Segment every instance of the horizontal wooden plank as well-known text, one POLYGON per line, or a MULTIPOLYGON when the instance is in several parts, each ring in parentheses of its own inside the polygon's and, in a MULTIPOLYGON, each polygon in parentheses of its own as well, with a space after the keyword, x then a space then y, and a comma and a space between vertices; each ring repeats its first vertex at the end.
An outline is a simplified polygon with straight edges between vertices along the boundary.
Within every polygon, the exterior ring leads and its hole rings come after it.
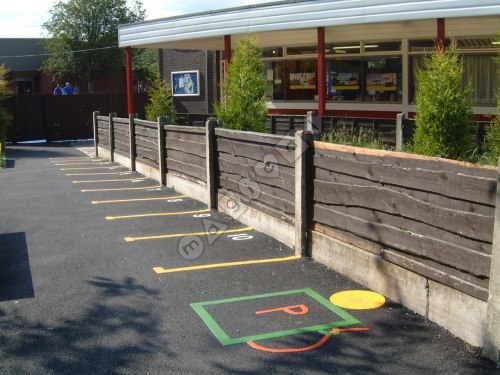
POLYGON ((204 144, 177 139, 171 139, 167 138, 165 142, 167 153, 170 150, 175 150, 186 153, 196 155, 200 157, 205 158, 206 152, 206 145, 204 144))
POLYGON ((136 156, 139 158, 146 159, 150 160, 153 164, 157 165, 158 163, 158 153, 153 151, 152 150, 143 148, 138 145, 136 145, 136 156))
POLYGON ((221 171, 218 177, 223 177, 228 178, 232 180, 237 181, 242 185, 240 189, 246 189, 246 185, 251 186, 253 190, 257 190, 258 193, 262 192, 275 197, 293 202, 294 202, 295 198, 294 194, 275 186, 269 185, 262 183, 258 182, 254 179, 250 179, 245 177, 240 174, 233 174, 221 171))
POLYGON ((493 231, 494 217, 449 209, 444 209, 432 204, 427 203, 403 193, 393 190, 389 187, 377 186, 364 186, 314 180, 314 200, 322 203, 352 207, 356 206, 388 213, 423 222, 433 226, 459 235, 486 242, 491 242, 493 237, 493 231))
MULTIPOLYGON (((422 201, 445 209, 452 209, 467 212, 477 213, 478 214, 487 216, 491 216, 494 211, 494 207, 452 198, 446 197, 429 192, 391 185, 391 189, 400 193, 405 194, 422 201)), ((376 182, 368 180, 360 177, 343 174, 316 167, 314 170, 314 175, 317 180, 365 186, 375 186, 373 187, 384 186, 376 182)))
POLYGON ((489 283, 487 279, 485 280, 473 277, 456 270, 428 260, 418 258, 407 254, 403 254, 393 250, 385 249, 381 256, 388 261, 418 274, 465 293, 481 300, 487 301, 489 294, 488 285, 489 283))
POLYGON ((98 140, 98 144, 101 145, 109 145, 109 138, 105 136, 99 136, 98 140))
POLYGON ((325 225, 318 223, 312 223, 312 230, 323 234, 341 241, 350 244, 359 248, 366 251, 376 255, 380 255, 382 251, 382 247, 377 243, 367 240, 352 233, 338 229, 331 228, 325 225))
POLYGON ((295 156, 295 152, 273 147, 269 145, 259 144, 255 144, 232 141, 227 139, 218 138, 216 141, 216 148, 218 151, 227 153, 235 156, 239 156, 259 161, 270 160, 278 164, 290 167, 294 167, 295 156))
POLYGON ((153 129, 137 126, 135 128, 135 132, 136 136, 141 136, 145 138, 149 138, 156 139, 158 138, 158 133, 157 129, 153 129))
POLYGON ((370 149, 315 141, 314 146, 315 152, 321 154, 334 155, 339 154, 348 155, 362 162, 370 161, 378 163, 386 163, 394 165, 399 165, 410 168, 449 172, 487 178, 496 178, 496 167, 492 166, 475 164, 454 160, 420 155, 408 153, 382 150, 370 149))
POLYGON ((107 117, 106 120, 98 120, 97 125, 99 126, 97 126, 98 128, 109 129, 109 120, 107 117))
POLYGON ((127 118, 120 118, 114 117, 113 120, 113 124, 116 125, 124 125, 129 126, 129 119, 127 118))
POLYGON ((294 206, 294 202, 285 199, 279 198, 271 194, 266 193, 261 189, 257 189, 256 186, 248 182, 239 183, 241 179, 237 180, 224 176, 219 176, 219 187, 237 193, 240 195, 261 203, 282 212, 287 215, 294 215, 295 211, 294 206))
POLYGON ((295 141, 294 137, 286 137, 270 134, 254 132, 230 130, 231 129, 216 128, 215 131, 216 136, 219 138, 231 140, 237 140, 242 141, 246 143, 266 144, 285 149, 292 151, 295 149, 295 141))
POLYGON ((158 145, 157 140, 140 136, 136 136, 135 140, 136 144, 136 145, 153 150, 157 153, 158 153, 158 145))
POLYGON ((181 151, 173 150, 167 150, 166 157, 170 159, 182 162, 188 164, 193 165, 206 170, 206 159, 202 157, 192 154, 186 153, 181 151))
POLYGON ((203 134, 199 134, 180 132, 166 132, 165 135, 165 139, 168 140, 174 140, 172 141, 178 140, 196 143, 204 145, 206 144, 206 136, 203 134))
POLYGON ((157 122, 155 122, 144 120, 138 119, 134 119, 134 123, 136 127, 141 126, 147 128, 157 129, 158 125, 157 122))
POLYGON ((238 215, 244 213, 245 207, 240 210, 236 207, 242 203, 247 206, 255 209, 261 212, 274 218, 289 224, 294 225, 294 216, 284 214, 283 212, 275 209, 269 206, 243 196, 235 192, 219 187, 218 193, 225 196, 230 198, 231 205, 230 210, 234 212, 238 215))
POLYGON ((377 243, 425 258, 434 260, 436 262, 456 268, 464 272, 480 277, 489 277, 491 260, 491 256, 474 251, 457 245, 451 244, 440 239, 414 233, 382 223, 364 220, 320 205, 315 205, 314 210, 314 216, 313 220, 322 223, 328 223, 329 226, 353 233, 359 236, 377 243))
POLYGON ((100 121, 109 121, 109 116, 103 116, 99 115, 98 117, 97 115, 97 120, 100 121))
POLYGON ((206 181, 207 174, 206 169, 200 167, 195 165, 168 158, 167 156, 166 163, 166 167, 168 174, 174 171, 181 175, 186 175, 199 181, 207 182, 206 181))
POLYGON ((379 163, 375 161, 359 161, 347 154, 321 154, 315 153, 313 160, 315 166, 336 172, 360 177, 383 184, 388 184, 432 192, 452 198, 494 206, 495 205, 496 177, 492 179, 462 175, 443 171, 415 169, 402 165, 379 163))
POLYGON ((115 148, 114 151, 114 153, 119 154, 123 156, 128 157, 130 156, 127 150, 123 150, 118 148, 115 148))
POLYGON ((128 122, 127 124, 114 123, 114 129, 115 131, 119 130, 125 132, 129 132, 129 128, 130 129, 128 122))
POLYGON ((123 150, 128 152, 130 149, 130 144, 127 142, 123 142, 120 140, 115 140, 114 144, 115 148, 123 150))
POLYGON ((205 135, 206 131, 205 127, 188 126, 172 125, 166 125, 164 127, 166 131, 166 132, 170 133, 181 133, 198 134, 205 135))
MULTIPOLYGON (((316 207, 323 207, 337 211, 347 215, 355 217, 368 222, 382 223, 388 226, 397 228, 420 235, 438 238, 443 241, 452 244, 482 253, 487 255, 491 254, 492 246, 490 242, 484 242, 472 239, 449 232, 442 229, 431 226, 425 222, 417 221, 413 219, 408 219, 403 217, 369 209, 362 207, 352 207, 327 205, 316 202, 313 206, 313 217, 315 214, 316 207)), ((323 224, 329 224, 327 221, 323 224)))
POLYGON ((267 169, 265 163, 258 163, 251 165, 244 163, 235 162, 229 154, 221 154, 218 159, 219 173, 225 173, 234 174, 253 181, 260 184, 276 187, 293 196, 295 192, 295 177, 283 171, 281 171, 279 167, 274 165, 267 169))
POLYGON ((114 132, 114 139, 117 140, 121 140, 123 142, 129 143, 130 141, 130 137, 126 134, 119 132, 114 132))
POLYGON ((256 160, 242 156, 233 155, 229 153, 223 152, 218 149, 216 155, 218 160, 224 159, 236 164, 248 165, 256 169, 256 173, 260 173, 263 175, 270 175, 271 177, 275 175, 277 170, 281 176, 281 174, 286 174, 280 177, 286 179, 295 180, 295 168, 290 166, 283 165, 278 164, 276 159, 271 155, 267 156, 262 160, 256 160))

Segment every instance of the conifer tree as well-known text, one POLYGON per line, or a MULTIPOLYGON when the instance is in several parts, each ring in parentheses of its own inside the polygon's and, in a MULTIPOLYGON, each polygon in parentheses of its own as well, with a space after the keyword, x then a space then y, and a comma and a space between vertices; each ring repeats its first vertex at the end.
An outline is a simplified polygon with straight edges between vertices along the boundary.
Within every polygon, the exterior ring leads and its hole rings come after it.
POLYGON ((258 46, 257 41, 254 37, 248 35, 240 41, 229 66, 226 78, 222 85, 223 86, 224 98, 222 102, 217 105, 216 109, 218 117, 222 122, 224 127, 239 130, 265 132, 265 123, 267 115, 267 110, 265 97, 266 85, 265 79, 263 75, 264 67, 262 60, 262 49, 258 46))

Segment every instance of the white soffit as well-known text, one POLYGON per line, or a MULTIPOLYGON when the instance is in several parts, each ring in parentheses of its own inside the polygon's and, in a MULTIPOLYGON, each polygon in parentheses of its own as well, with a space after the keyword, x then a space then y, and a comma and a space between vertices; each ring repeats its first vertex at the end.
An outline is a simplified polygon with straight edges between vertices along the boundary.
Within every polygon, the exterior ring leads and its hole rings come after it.
POLYGON ((240 34, 335 26, 424 19, 500 15, 500 0, 409 0, 405 1, 385 0, 309 0, 283 2, 213 11, 119 26, 119 47, 143 47, 162 44, 165 48, 170 43, 209 38, 240 34))

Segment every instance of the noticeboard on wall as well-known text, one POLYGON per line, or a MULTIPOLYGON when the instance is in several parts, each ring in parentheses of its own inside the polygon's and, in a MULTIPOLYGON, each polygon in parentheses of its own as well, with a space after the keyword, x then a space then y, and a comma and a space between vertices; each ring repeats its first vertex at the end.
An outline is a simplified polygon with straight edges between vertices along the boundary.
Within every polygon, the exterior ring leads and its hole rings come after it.
POLYGON ((179 71, 171 73, 171 78, 172 92, 173 96, 200 96, 199 77, 199 70, 194 70, 192 71, 179 71))

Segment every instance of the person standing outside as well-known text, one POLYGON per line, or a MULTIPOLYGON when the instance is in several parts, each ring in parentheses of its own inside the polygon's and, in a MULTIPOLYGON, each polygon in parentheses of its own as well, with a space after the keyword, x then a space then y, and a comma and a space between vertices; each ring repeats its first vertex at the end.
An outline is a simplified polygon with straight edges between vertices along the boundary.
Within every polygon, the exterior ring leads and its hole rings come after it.
POLYGON ((57 83, 56 87, 53 92, 54 95, 56 96, 65 95, 65 91, 64 88, 63 89, 59 83, 57 83))
POLYGON ((64 87, 64 91, 65 90, 67 95, 73 95, 74 90, 73 86, 71 86, 70 82, 66 82, 66 86, 64 87))

